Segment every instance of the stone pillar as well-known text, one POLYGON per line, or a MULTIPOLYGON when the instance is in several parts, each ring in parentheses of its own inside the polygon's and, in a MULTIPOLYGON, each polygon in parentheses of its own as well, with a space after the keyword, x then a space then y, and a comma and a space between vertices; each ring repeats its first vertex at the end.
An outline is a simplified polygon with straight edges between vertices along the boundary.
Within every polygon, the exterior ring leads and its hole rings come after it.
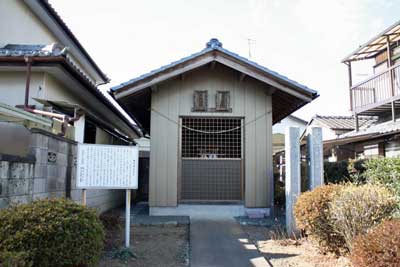
POLYGON ((322 133, 322 129, 319 127, 312 127, 307 137, 307 149, 308 167, 309 189, 311 190, 319 186, 323 185, 324 181, 323 172, 323 150, 322 133))
POLYGON ((286 227, 288 234, 292 234, 296 229, 295 223, 295 219, 293 215, 293 208, 296 201, 301 191, 300 182, 301 182, 300 175, 301 175, 300 170, 300 129, 297 127, 287 127, 285 134, 285 161, 286 171, 285 184, 286 206, 286 227))

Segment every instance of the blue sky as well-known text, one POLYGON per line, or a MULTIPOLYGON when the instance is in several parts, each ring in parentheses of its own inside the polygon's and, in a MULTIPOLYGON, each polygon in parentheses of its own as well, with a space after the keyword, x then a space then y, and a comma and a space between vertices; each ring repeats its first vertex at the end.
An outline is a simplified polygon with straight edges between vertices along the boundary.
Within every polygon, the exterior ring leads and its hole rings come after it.
MULTIPOLYGON (((340 61, 359 46, 395 22, 399 20, 400 0, 351 0, 343 1, 301 0, 170 0, 166 1, 158 0, 135 1, 127 0, 91 0, 79 1, 63 0, 50 0, 52 4, 100 67, 112 80, 109 86, 115 85, 203 49, 209 38, 216 37, 221 41, 224 47, 245 57, 249 55, 248 38, 255 40, 251 45, 252 60, 318 91, 321 97, 294 114, 307 120, 315 114, 326 115, 349 115, 349 101, 347 67, 340 61)), ((364 79, 370 71, 366 66, 360 65, 354 70, 355 80, 364 79)))

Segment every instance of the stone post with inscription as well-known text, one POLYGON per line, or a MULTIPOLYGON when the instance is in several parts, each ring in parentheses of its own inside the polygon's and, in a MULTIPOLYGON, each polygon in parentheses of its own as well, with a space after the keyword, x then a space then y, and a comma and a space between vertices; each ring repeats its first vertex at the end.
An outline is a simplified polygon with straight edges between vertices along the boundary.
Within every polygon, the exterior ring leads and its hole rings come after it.
POLYGON ((301 191, 300 186, 300 174, 301 176, 300 169, 300 129, 297 127, 287 127, 285 134, 285 164, 286 168, 285 185, 286 206, 286 210, 285 214, 286 218, 286 229, 289 235, 296 231, 295 220, 293 213, 293 208, 296 201, 301 191))
POLYGON ((311 190, 315 188, 324 184, 323 169, 323 151, 322 130, 320 127, 312 127, 309 132, 307 136, 307 149, 308 167, 309 189, 311 190))

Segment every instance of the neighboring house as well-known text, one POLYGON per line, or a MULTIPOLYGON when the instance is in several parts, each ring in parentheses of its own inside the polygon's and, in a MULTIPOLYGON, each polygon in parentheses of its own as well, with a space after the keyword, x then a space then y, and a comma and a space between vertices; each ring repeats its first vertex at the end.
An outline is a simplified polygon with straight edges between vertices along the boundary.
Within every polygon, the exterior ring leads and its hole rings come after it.
POLYGON ((216 203, 226 202, 239 204, 241 208, 271 208, 273 204, 273 163, 272 126, 317 97, 317 92, 229 51, 216 39, 211 39, 202 51, 177 61, 112 88, 113 94, 120 104, 137 119, 151 137, 149 205, 151 214, 177 213, 185 207, 184 203, 216 203))
MULTIPOLYGON (((96 64, 56 12, 50 5, 47 0, 29 0, 23 1, 5 0, 0 2, 0 19, 5 22, 0 24, 0 52, 0 102, 13 107, 17 106, 29 111, 36 110, 42 110, 66 115, 70 118, 76 118, 69 123, 74 126, 74 132, 70 135, 75 141, 89 143, 119 143, 123 140, 127 142, 131 141, 140 134, 137 127, 115 107, 103 93, 97 89, 97 85, 107 83, 109 80, 96 64)), ((5 153, 20 154, 7 139, 3 138, 0 142, 1 152, 5 153)), ((13 136, 16 132, 7 125, 0 125, 4 136, 9 133, 13 136)), ((18 139, 20 143, 24 143, 27 139, 21 133, 18 139)), ((51 118, 63 119, 59 116, 55 117, 47 116, 51 118)))
MULTIPOLYGON (((1 0, 0 5, 0 64, 0 156, 5 154, 22 157, 30 156, 36 150, 36 164, 42 163, 35 167, 35 176, 39 175, 41 185, 32 184, 34 193, 40 193, 42 198, 51 190, 64 192, 69 185, 65 181, 75 176, 69 172, 66 159, 76 154, 65 148, 77 143, 116 144, 132 144, 142 133, 132 120, 120 111, 112 98, 104 95, 96 86, 109 82, 108 78, 100 69, 71 31, 52 7, 47 0, 1 0), (36 137, 39 133, 30 131, 37 128, 41 129, 43 140, 36 137), (64 164, 57 167, 55 160, 57 159, 64 164), (52 160, 52 166, 45 166, 52 160)), ((109 208, 112 201, 111 190, 100 191, 88 190, 88 204, 98 206, 102 209, 109 208)))
POLYGON ((273 125, 273 130, 272 128, 273 136, 273 152, 274 156, 277 152, 282 152, 285 148, 285 129, 288 127, 299 127, 300 131, 300 132, 304 132, 305 129, 307 125, 307 121, 292 115, 287 116, 287 117, 273 125))
POLYGON ((377 157, 400 157, 400 121, 385 120, 384 122, 378 121, 366 127, 360 128, 359 131, 354 131, 341 135, 340 138, 332 140, 328 140, 324 142, 324 147, 331 148, 333 152, 333 155, 337 155, 337 160, 374 158, 377 157))
MULTIPOLYGON (((334 140, 340 138, 340 136, 346 133, 353 131, 355 128, 354 117, 350 116, 327 116, 315 115, 310 121, 307 126, 303 134, 302 140, 312 127, 320 127, 322 130, 322 138, 324 143, 329 140, 334 140)), ((338 151, 333 147, 326 145, 324 145, 324 160, 332 161, 336 161, 340 159, 346 158, 350 156, 348 150, 340 150, 338 151)), ((363 116, 358 118, 361 127, 367 127, 375 122, 376 122, 377 118, 369 116, 363 116)))
POLYGON ((343 134, 338 138, 326 141, 324 143, 326 147, 332 147, 339 151, 347 151, 347 158, 368 158, 382 156, 391 157, 400 156, 400 123, 398 120, 400 114, 399 110, 400 98, 400 21, 388 28, 357 49, 341 61, 348 66, 350 93, 350 107, 353 113, 354 121, 354 131, 343 134), (368 61, 373 63, 373 69, 374 75, 356 84, 353 84, 352 65, 355 61, 368 61), (372 124, 366 125, 362 125, 362 116, 373 116, 377 118, 372 124))
MULTIPOLYGON (((355 130, 354 117, 350 116, 327 116, 315 115, 310 121, 307 126, 307 130, 313 127, 322 127, 323 141, 328 140, 335 139, 339 137, 343 134, 355 130)), ((359 117, 359 124, 364 127, 369 125, 376 121, 376 118, 368 116, 359 117)))

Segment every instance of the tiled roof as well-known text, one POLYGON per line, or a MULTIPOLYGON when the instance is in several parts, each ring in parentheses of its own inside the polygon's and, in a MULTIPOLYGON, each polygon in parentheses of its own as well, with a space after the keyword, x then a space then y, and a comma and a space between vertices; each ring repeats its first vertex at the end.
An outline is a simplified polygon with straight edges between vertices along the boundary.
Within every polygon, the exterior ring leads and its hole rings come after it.
POLYGON ((45 57, 54 56, 62 56, 66 55, 67 48, 62 46, 58 44, 44 45, 33 45, 13 44, 8 44, 0 49, 0 56, 10 56, 14 57, 25 56, 36 56, 40 57, 41 56, 45 57))
POLYGON ((313 95, 317 95, 317 91, 309 88, 308 87, 286 77, 278 73, 247 59, 222 47, 222 43, 217 39, 213 38, 206 44, 206 48, 200 51, 189 56, 161 67, 150 72, 111 88, 112 91, 116 91, 122 88, 141 80, 146 78, 157 74, 171 68, 212 51, 219 51, 247 64, 252 66, 263 72, 273 76, 279 80, 287 83, 295 87, 303 90, 313 95))
POLYGON ((92 87, 97 88, 95 82, 78 66, 73 62, 68 54, 68 47, 66 47, 56 43, 45 45, 34 44, 36 45, 16 44, 8 44, 1 48, 0 49, 0 57, 56 57, 54 58, 60 57, 64 58, 69 65, 77 72, 81 75, 83 79, 90 83, 92 87))
POLYGON ((393 132, 397 132, 400 131, 400 121, 395 121, 394 123, 391 119, 390 121, 382 122, 379 123, 375 121, 374 123, 369 125, 366 127, 360 128, 358 132, 354 131, 349 132, 341 135, 340 136, 339 138, 343 138, 360 136, 367 135, 376 135, 385 134, 393 132))
MULTIPOLYGON (((317 115, 312 119, 319 122, 331 129, 338 130, 353 130, 355 129, 354 122, 354 117, 352 116, 325 116, 317 115)), ((359 126, 360 128, 367 127, 376 122, 377 118, 376 117, 364 116, 359 116, 358 121, 359 119, 359 126)))
POLYGON ((59 44, 41 45, 10 44, 8 44, 0 49, 0 57, 6 57, 15 58, 17 57, 22 58, 26 57, 59 58, 65 61, 69 67, 73 69, 73 71, 79 75, 82 80, 86 82, 89 87, 90 91, 96 96, 107 106, 119 116, 140 136, 142 131, 136 125, 132 124, 126 116, 119 111, 115 103, 113 103, 106 97, 102 91, 100 91, 92 79, 78 66, 71 60, 68 54, 68 47, 63 46, 59 44))

